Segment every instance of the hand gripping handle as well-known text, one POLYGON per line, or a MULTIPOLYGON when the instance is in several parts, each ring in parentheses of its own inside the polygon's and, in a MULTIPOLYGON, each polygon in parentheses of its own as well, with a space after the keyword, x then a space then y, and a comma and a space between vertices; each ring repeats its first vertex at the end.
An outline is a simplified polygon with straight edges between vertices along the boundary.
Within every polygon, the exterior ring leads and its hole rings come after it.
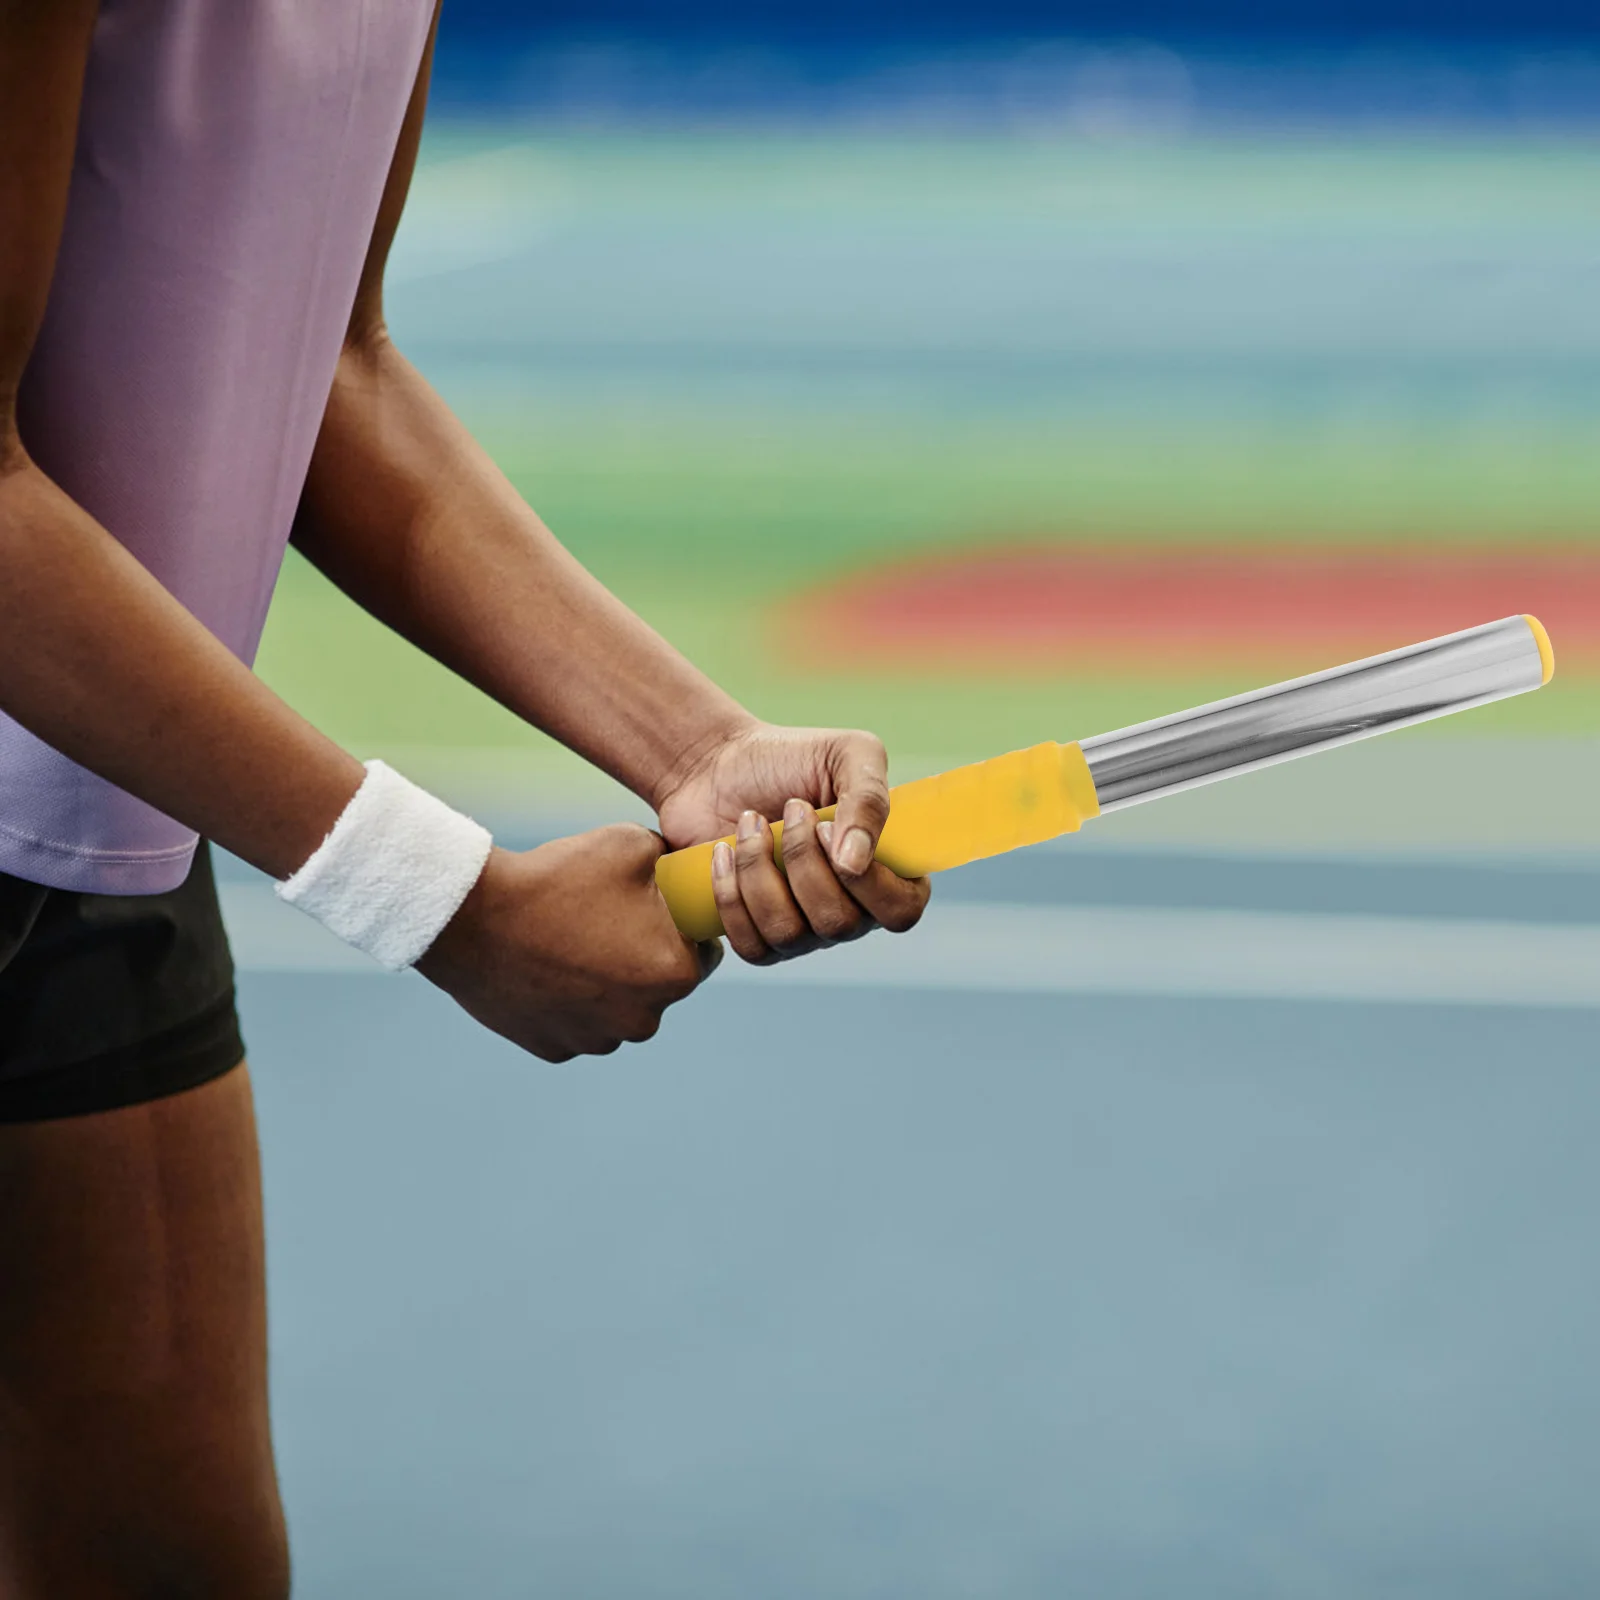
MULTIPOLYGON (((1049 742, 898 786, 890 791, 891 809, 875 857, 902 877, 919 877, 1073 832, 1099 811, 1093 778, 1079 745, 1049 742)), ((711 887, 712 842, 663 855, 656 865, 657 884, 682 934, 694 940, 712 939, 724 931, 711 887)), ((781 865, 781 822, 773 826, 775 860, 781 865)), ((817 814, 826 820, 835 812, 831 806, 817 814)))

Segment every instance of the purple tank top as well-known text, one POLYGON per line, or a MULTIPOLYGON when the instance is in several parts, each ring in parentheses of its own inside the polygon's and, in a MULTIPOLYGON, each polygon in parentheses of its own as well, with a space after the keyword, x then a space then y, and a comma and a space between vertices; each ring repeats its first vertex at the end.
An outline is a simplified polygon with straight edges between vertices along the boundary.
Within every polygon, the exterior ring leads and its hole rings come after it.
MULTIPOLYGON (((245 662, 253 659, 335 369, 381 194, 425 43, 434 0, 103 0, 88 68, 66 223, 44 325, 22 383, 22 440, 44 471, 130 550, 174 596, 245 662)), ((196 843, 192 832, 81 768, 0 715, 0 871, 59 888, 130 894, 161 892, 184 880, 196 843)))

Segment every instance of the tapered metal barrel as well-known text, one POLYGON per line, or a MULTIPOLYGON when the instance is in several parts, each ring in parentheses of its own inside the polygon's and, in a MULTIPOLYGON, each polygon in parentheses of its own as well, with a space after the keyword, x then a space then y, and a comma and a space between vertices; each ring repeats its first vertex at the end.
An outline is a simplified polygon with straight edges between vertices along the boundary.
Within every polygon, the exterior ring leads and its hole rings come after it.
POLYGON ((1082 741, 1103 813, 1541 687, 1551 674, 1549 641, 1533 618, 1516 616, 1082 741))

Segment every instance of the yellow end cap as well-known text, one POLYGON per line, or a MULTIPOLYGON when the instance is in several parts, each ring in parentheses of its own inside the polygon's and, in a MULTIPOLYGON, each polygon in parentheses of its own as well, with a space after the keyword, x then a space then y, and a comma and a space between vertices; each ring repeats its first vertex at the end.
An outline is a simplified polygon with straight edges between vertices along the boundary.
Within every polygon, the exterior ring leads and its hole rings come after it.
POLYGON ((1528 625, 1538 646, 1542 668, 1542 686, 1550 682, 1554 672, 1554 657, 1552 644, 1546 629, 1536 617, 1525 613, 1523 619, 1528 625))

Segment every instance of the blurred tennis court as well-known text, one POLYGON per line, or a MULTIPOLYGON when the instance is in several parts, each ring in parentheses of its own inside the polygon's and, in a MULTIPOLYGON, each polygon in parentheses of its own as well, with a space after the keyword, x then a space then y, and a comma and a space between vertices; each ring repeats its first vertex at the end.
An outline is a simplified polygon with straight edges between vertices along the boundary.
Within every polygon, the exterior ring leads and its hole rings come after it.
MULTIPOLYGON (((775 974, 724 971, 645 1048, 558 1070, 515 1058, 415 978, 383 980, 231 864, 222 873, 264 1130, 281 1462, 304 1596, 530 1596, 1575 1596, 1599 1585, 1596 1216, 1600 975, 1600 630, 1600 145, 1575 132, 1360 129, 1332 137, 1106 127, 540 125, 485 115, 436 119, 397 251, 388 308, 395 332, 569 546, 713 675, 771 719, 874 726, 904 777, 1045 738, 1075 738, 1497 614, 1540 611, 1554 634, 1559 674, 1542 694, 1099 822, 1078 840, 952 875, 917 933, 775 974), (1163 627, 1138 602, 1185 563, 1163 627)), ((511 844, 642 812, 638 804, 420 659, 291 561, 261 656, 265 676, 333 734, 479 812, 511 844)))

